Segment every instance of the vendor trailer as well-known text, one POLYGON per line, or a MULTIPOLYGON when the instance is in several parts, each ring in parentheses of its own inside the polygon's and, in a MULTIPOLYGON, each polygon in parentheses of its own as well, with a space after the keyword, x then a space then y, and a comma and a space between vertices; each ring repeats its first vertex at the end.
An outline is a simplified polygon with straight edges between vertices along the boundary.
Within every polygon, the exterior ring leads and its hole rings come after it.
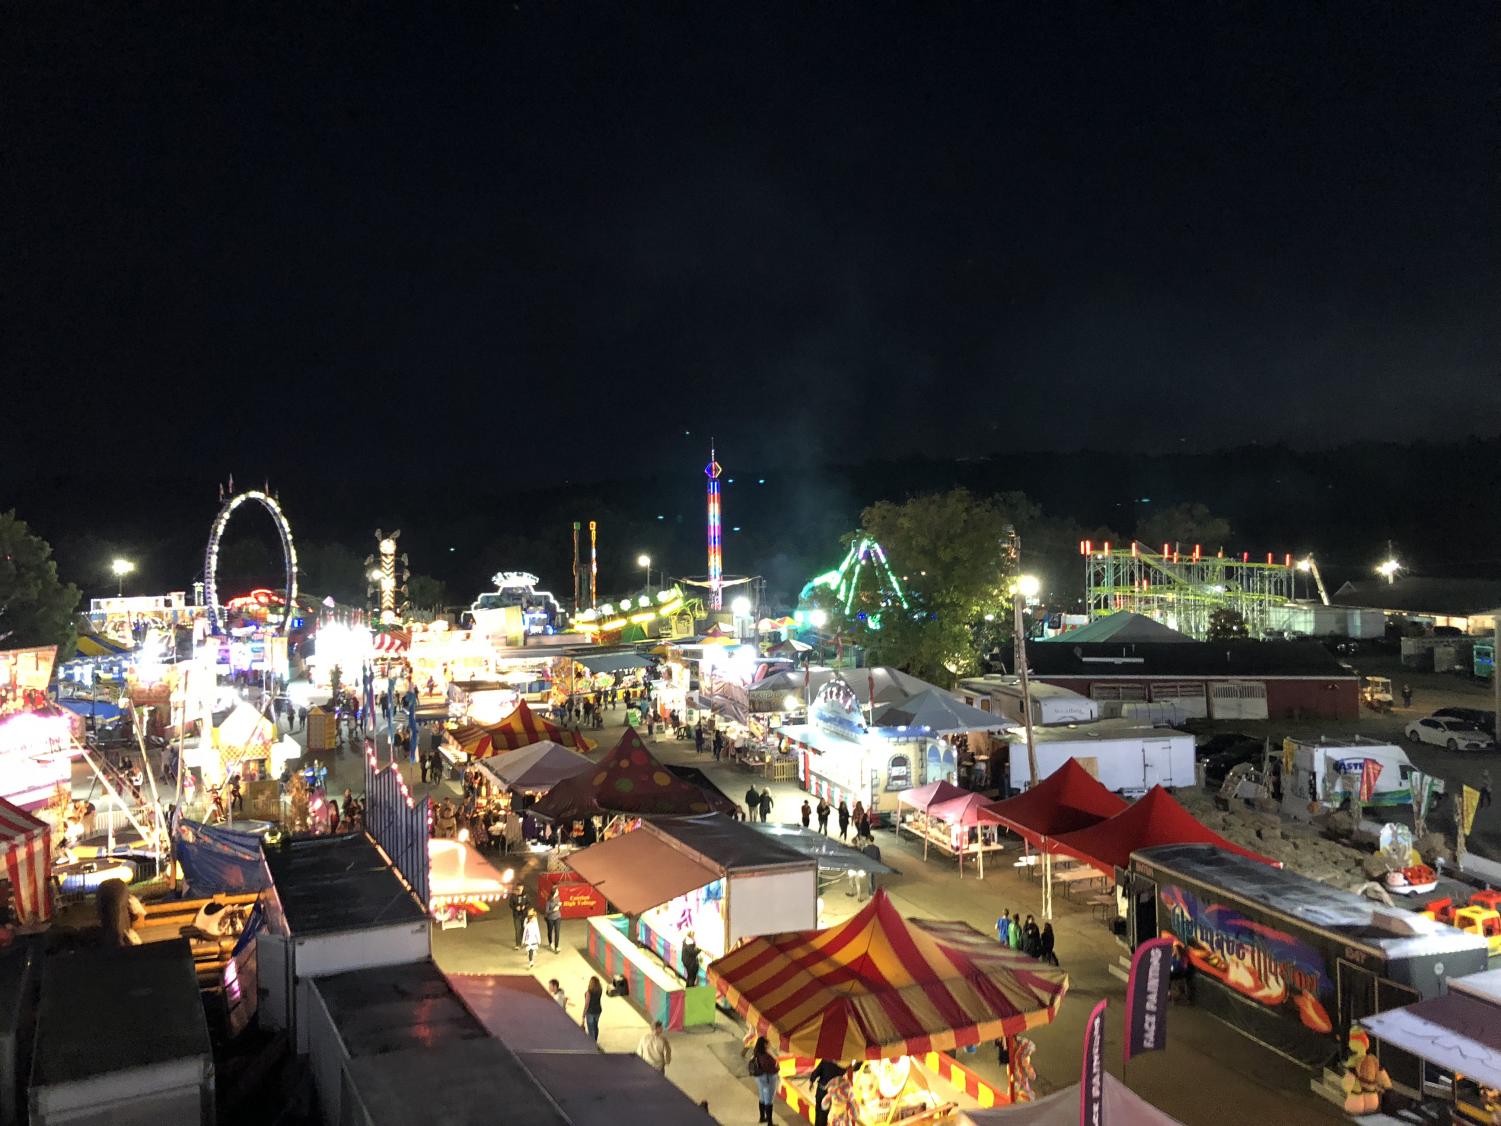
POLYGON ((1357 737, 1340 742, 1284 740, 1281 757, 1281 801, 1283 812, 1291 816, 1306 819, 1317 810, 1335 809, 1353 801, 1362 806, 1390 807, 1411 805, 1410 776, 1415 768, 1404 750, 1394 745, 1357 737), (1362 801, 1362 788, 1368 774, 1374 775, 1362 801))
POLYGON ((1128 904, 1127 933, 1132 948, 1159 936, 1175 940, 1175 975, 1186 975, 1196 1004, 1251 1039, 1308 1067, 1318 1068, 1343 1055, 1351 1026, 1367 1016, 1441 994, 1449 979, 1485 970, 1488 956, 1487 942, 1411 911, 1389 907, 1288 871, 1205 845, 1171 845, 1137 851, 1124 878, 1128 904))
MULTIPOLYGON (((1027 693, 1033 704, 1033 724, 1049 725, 1090 722, 1100 718, 1100 707, 1098 702, 1069 689, 1039 682, 1030 682, 1027 693)), ((1019 678, 1012 676, 988 675, 960 680, 958 692, 966 704, 999 714, 1017 724, 1023 724, 1026 718, 1022 706, 1022 692, 1019 678)))
MULTIPOLYGON (((1127 720, 1101 720, 1094 723, 1034 728, 1033 738, 1038 765, 1038 782, 1074 758, 1110 790, 1128 794, 1142 794, 1159 784, 1170 789, 1195 785, 1193 736, 1171 728, 1144 725, 1127 720)), ((1031 784, 1025 733, 1014 731, 1004 736, 1009 744, 1009 780, 1012 792, 1019 792, 1031 784)))

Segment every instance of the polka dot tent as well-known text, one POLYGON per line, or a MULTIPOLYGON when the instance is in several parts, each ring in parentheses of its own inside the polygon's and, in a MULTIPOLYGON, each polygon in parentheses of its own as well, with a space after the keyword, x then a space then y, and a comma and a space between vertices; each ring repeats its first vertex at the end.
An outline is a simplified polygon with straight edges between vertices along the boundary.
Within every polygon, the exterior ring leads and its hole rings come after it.
POLYGON ((730 814, 736 807, 716 791, 710 792, 676 774, 657 759, 635 730, 628 727, 617 745, 607 753, 593 772, 566 779, 553 787, 531 810, 540 816, 561 820, 616 813, 640 816, 662 816, 705 813, 717 810, 730 814))

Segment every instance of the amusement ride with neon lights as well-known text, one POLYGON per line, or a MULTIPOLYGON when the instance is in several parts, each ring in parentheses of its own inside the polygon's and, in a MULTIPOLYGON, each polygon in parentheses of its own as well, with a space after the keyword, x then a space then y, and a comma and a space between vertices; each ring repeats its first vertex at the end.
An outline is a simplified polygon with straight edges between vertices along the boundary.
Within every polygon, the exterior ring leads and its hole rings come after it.
POLYGON ((722 468, 716 459, 714 449, 711 444, 711 458, 704 471, 707 478, 707 555, 709 596, 708 605, 711 610, 722 609, 722 592, 723 578, 720 491, 720 479, 722 468))
POLYGON ((289 526, 277 499, 267 491, 249 490, 235 495, 231 476, 228 490, 231 495, 224 502, 212 525, 205 555, 204 580, 204 599, 209 611, 211 628, 215 634, 224 632, 224 616, 218 593, 218 566, 220 545, 223 532, 233 513, 246 502, 257 502, 270 514, 277 529, 281 544, 285 571, 285 609, 277 632, 286 634, 294 615, 297 590, 297 557, 289 526))

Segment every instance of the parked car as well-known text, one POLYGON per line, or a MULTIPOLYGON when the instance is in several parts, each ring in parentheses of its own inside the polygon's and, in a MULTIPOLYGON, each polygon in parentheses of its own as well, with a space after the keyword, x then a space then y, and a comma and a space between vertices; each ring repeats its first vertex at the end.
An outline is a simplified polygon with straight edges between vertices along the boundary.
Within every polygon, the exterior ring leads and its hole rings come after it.
POLYGON ((1488 733, 1463 720, 1435 716, 1431 716, 1406 725, 1406 735, 1409 740, 1445 747, 1450 750, 1480 750, 1493 749, 1496 743, 1488 733))
POLYGON ((1259 768, 1262 762, 1264 751, 1263 743, 1247 743, 1238 745, 1234 748, 1213 754, 1202 760, 1204 771, 1204 785, 1209 791, 1218 793, 1232 769, 1239 765, 1245 764, 1259 768))
POLYGON ((1495 732, 1496 715, 1494 711, 1484 709, 1464 707, 1446 707, 1435 710, 1432 714, 1433 718, 1462 720, 1479 729, 1490 732, 1495 732))

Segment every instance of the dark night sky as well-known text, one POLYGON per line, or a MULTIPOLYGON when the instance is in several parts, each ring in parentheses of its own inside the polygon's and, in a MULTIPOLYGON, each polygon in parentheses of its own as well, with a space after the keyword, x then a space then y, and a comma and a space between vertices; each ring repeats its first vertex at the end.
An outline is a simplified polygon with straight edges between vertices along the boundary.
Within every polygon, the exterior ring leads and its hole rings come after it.
POLYGON ((140 465, 187 477, 361 482, 405 443, 402 475, 436 485, 455 467, 496 477, 618 476, 696 463, 711 430, 746 463, 1061 448, 1202 449, 1259 439, 1307 444, 1501 431, 1501 109, 1496 9, 1482 5, 474 4, 394 16, 382 5, 7 5, 0 40, 2 367, 24 405, 8 420, 0 496, 25 508, 28 487, 95 442, 111 451, 105 476, 140 465), (560 474, 534 455, 568 448, 587 461, 560 474))

